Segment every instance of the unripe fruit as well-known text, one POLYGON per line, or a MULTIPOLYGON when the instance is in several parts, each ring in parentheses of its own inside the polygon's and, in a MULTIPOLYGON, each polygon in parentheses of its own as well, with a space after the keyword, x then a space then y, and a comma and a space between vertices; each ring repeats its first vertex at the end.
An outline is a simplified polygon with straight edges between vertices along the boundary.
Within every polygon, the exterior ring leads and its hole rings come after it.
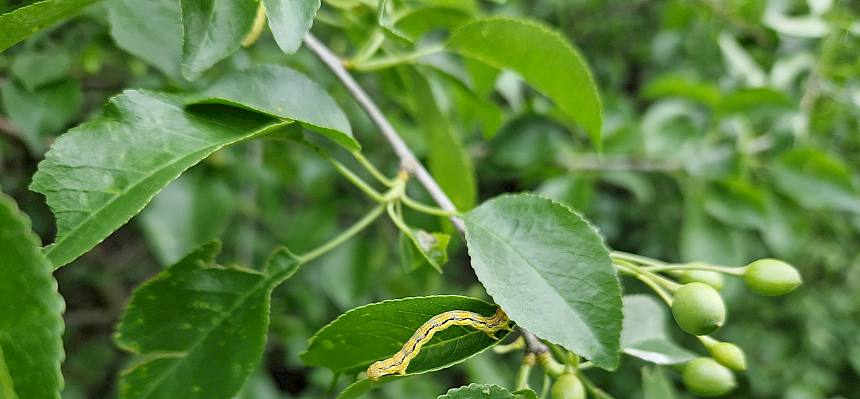
POLYGON ((738 371, 742 371, 746 369, 746 362, 745 355, 742 349, 736 345, 728 342, 719 342, 710 346, 708 349, 713 358, 722 365, 732 370, 738 371))
POLYGON ((684 270, 678 274, 680 282, 685 283, 700 282, 711 286, 717 290, 723 289, 724 283, 724 278, 722 274, 718 272, 702 270, 684 270))
POLYGON ((795 289, 802 283, 802 279, 798 271, 792 266, 782 261, 774 259, 761 259, 751 263, 744 269, 743 279, 751 290, 756 293, 767 296, 775 296, 787 294, 795 289))
POLYGON ((551 390, 551 399, 585 399, 587 395, 584 386, 577 376, 573 373, 567 373, 561 375, 553 384, 551 390))
POLYGON ((692 393, 699 396, 708 397, 719 396, 728 393, 736 387, 735 377, 729 369, 723 366, 713 359, 703 357, 692 360, 685 365, 682 372, 682 379, 687 389, 692 393))
POLYGON ((726 311, 724 303, 718 292, 712 287, 703 283, 695 282, 683 285, 674 292, 674 298, 671 306, 673 315, 678 325, 685 331, 694 335, 706 335, 714 332, 724 324, 726 317, 726 311))

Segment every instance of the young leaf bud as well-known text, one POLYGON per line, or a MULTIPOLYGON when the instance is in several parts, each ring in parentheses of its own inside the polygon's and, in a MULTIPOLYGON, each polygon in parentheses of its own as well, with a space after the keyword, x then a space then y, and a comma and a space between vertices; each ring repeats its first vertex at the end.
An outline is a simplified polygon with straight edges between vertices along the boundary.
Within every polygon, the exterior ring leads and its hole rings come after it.
POLYGON ((746 362, 745 355, 742 349, 736 345, 728 342, 718 342, 707 348, 713 358, 722 365, 736 371, 742 371, 746 369, 746 362))
POLYGON ((723 289, 724 283, 724 278, 722 274, 718 272, 702 270, 683 270, 678 273, 679 281, 685 284, 687 283, 698 282, 704 283, 711 286, 717 290, 723 289))
POLYGON ((726 311, 724 303, 718 292, 712 287, 704 283, 694 282, 683 285, 675 291, 671 307, 676 323, 685 331, 694 335, 706 335, 714 332, 724 324, 726 317, 726 311))
POLYGON ((574 373, 567 373, 560 376, 553 384, 551 390, 551 399, 586 399, 586 394, 585 387, 579 379, 574 373))
POLYGON ((775 296, 787 294, 795 289, 802 283, 802 279, 798 271, 792 266, 782 261, 774 259, 761 259, 751 263, 744 269, 743 279, 751 290, 756 293, 767 296, 775 296))

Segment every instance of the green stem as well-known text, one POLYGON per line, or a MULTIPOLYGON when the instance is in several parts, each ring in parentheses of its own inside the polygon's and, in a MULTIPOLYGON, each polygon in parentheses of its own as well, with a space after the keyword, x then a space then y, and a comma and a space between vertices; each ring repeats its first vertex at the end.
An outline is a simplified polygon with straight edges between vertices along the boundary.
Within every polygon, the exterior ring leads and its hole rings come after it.
POLYGON ((532 353, 527 353, 523 359, 523 361, 518 371, 516 377, 514 390, 518 390, 525 389, 529 388, 528 383, 529 376, 532 369, 535 363, 535 355, 532 353))
POLYGON ((410 239, 414 240, 414 236, 412 230, 405 222, 402 217, 397 211, 395 207, 397 203, 393 202, 389 202, 386 206, 387 212, 390 218, 397 227, 410 239))
POLYGON ((459 213, 455 211, 447 211, 440 208, 424 204, 412 199, 405 194, 401 198, 404 205, 417 211, 432 215, 447 217, 455 216, 459 213))
POLYGON ((332 157, 321 148, 309 142, 302 140, 301 142, 315 151, 322 157, 332 164, 337 171, 349 181, 376 202, 381 203, 387 202, 386 201, 385 197, 347 167, 332 157))
POLYGON ((379 57, 365 61, 350 62, 348 66, 349 67, 355 70, 367 72, 380 70, 396 66, 405 63, 413 61, 422 57, 443 51, 443 46, 433 46, 416 50, 414 52, 383 57, 379 57))
POLYGON ((380 171, 368 160, 364 156, 361 152, 357 151, 353 151, 352 154, 355 159, 360 164, 376 179, 381 183, 388 187, 392 187, 395 183, 394 180, 386 176, 380 171))
POLYGON ((586 370, 595 367, 595 365, 590 361, 586 361, 580 363, 577 368, 579 370, 586 370))
POLYGON ((555 358, 548 352, 544 352, 538 355, 538 361, 544 369, 546 373, 554 377, 557 377, 561 375, 565 372, 566 367, 562 364, 555 360, 555 358))
POLYGON ((591 392, 594 397, 611 398, 607 393, 598 387, 583 373, 578 373, 578 376, 589 392, 591 392))
POLYGON ((552 382, 549 374, 545 373, 544 375, 541 392, 539 398, 543 399, 547 398, 550 393, 551 385, 552 382))
POLYGON ((703 336, 697 336, 697 337, 706 349, 710 351, 711 347, 712 347, 716 344, 720 342, 719 341, 710 337, 710 336, 705 335, 703 336))
POLYGON ((358 188, 372 199, 377 202, 381 203, 385 202, 384 196, 377 191, 362 179, 341 163, 333 159, 329 159, 337 171, 358 188))
POLYGON ((521 349, 525 348, 525 340, 520 336, 515 340, 510 343, 506 344, 498 344, 493 347, 493 352, 499 354, 503 354, 515 351, 521 349))
POLYGON ((640 255, 619 251, 612 251, 610 255, 613 259, 619 259, 627 261, 644 265, 653 266, 662 266, 666 265, 666 262, 640 255))
POLYGON ((618 260, 615 262, 620 262, 624 264, 629 268, 633 270, 639 274, 644 275, 650 278, 654 281, 660 284, 668 290, 673 291, 680 287, 681 285, 670 279, 655 273, 653 273, 648 269, 639 266, 631 262, 626 261, 622 260, 618 260))
POLYGON ((618 262, 624 262, 622 261, 616 260, 615 266, 621 271, 625 272, 639 280, 645 284, 650 288, 668 304, 671 305, 672 301, 671 296, 659 285, 655 282, 648 276, 641 274, 637 270, 629 268, 628 266, 618 262))
POLYGON ((380 204, 351 226, 335 237, 316 248, 298 257, 301 263, 307 263, 328 252, 354 236, 365 228, 381 215, 386 205, 380 204))
POLYGON ((384 42, 385 35, 381 28, 376 28, 371 34, 367 41, 357 52, 351 59, 344 61, 344 65, 348 67, 352 65, 359 64, 365 61, 375 54, 384 42))
POLYGON ((656 266, 646 267, 645 270, 652 272, 658 272, 678 270, 691 270, 712 271, 737 276, 743 275, 745 268, 741 267, 730 267, 696 263, 689 263, 687 264, 668 264, 661 266, 656 266))

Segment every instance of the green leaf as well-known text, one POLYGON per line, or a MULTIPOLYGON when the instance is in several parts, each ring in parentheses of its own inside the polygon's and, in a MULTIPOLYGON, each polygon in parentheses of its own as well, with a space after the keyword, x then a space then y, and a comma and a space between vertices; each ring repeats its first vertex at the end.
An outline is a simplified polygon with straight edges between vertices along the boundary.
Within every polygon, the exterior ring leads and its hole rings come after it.
POLYGON ((0 398, 7 399, 19 399, 17 395, 14 390, 14 383, 11 376, 8 368, 6 364, 2 349, 2 346, 0 346, 0 398))
POLYGON ((11 12, 0 15, 0 52, 27 38, 31 35, 53 24, 68 18, 84 7, 99 0, 47 0, 19 8, 11 12))
POLYGON ((460 139, 447 119, 438 106, 428 80, 423 76, 417 73, 413 73, 409 81, 409 90, 414 102, 414 117, 418 126, 423 129, 429 148, 428 160, 430 172, 436 179, 445 192, 449 194, 452 201, 459 210, 468 210, 474 206, 477 196, 477 185, 474 167, 469 156, 460 139))
POLYGON ((57 290, 57 283, 53 277, 50 263, 41 252, 39 240, 32 231, 30 221, 18 208, 12 199, 0 192, 0 277, 0 346, 0 397, 27 399, 60 398, 63 382, 60 368, 64 355, 62 336, 64 327, 62 316, 64 302, 57 290))
POLYGON ((67 52, 54 50, 49 52, 27 52, 22 54, 16 55, 10 68, 12 75, 29 91, 34 91, 39 87, 48 84, 57 82, 69 76, 71 71, 72 63, 71 57, 67 52))
POLYGON ((223 233, 233 214, 235 205, 229 186, 221 179, 216 176, 196 174, 192 172, 183 175, 166 187, 140 214, 139 219, 151 249, 163 265, 173 264, 195 248, 210 240, 217 238, 223 233))
MULTIPOLYGON (((300 356, 307 365, 327 367, 336 373, 356 373, 364 370, 375 361, 387 358, 400 350, 402 346, 422 324, 435 315, 452 310, 466 310, 489 316, 495 312, 496 307, 481 300, 460 296, 430 296, 389 300, 352 309, 321 329, 311 338, 308 350, 300 356)), ((439 332, 422 348, 419 355, 410 363, 406 375, 420 374, 444 368, 460 362, 488 348, 498 342, 480 331, 463 327, 455 327, 439 332)), ((502 339, 506 333, 498 333, 497 338, 502 339)))
POLYGON ((657 364, 679 364, 695 358, 696 354, 689 351, 673 342, 666 330, 667 315, 666 306, 650 295, 627 295, 623 297, 624 311, 623 329, 621 335, 621 343, 624 353, 657 364))
POLYGON ((450 389, 446 394, 438 396, 437 399, 511 399, 515 398, 514 394, 500 386, 496 385, 476 384, 474 383, 469 385, 450 389))
POLYGON ((259 4, 259 0, 181 0, 183 33, 182 66, 182 73, 185 78, 192 80, 217 63, 231 55, 240 48, 243 39, 250 30, 253 24, 259 4))
POLYGON ((652 99, 667 97, 679 97, 702 103, 711 107, 715 107, 721 102, 721 92, 716 86, 675 75, 668 75, 651 80, 643 90, 643 94, 645 98, 652 99))
POLYGON ((471 19, 471 13, 464 10, 445 5, 446 6, 429 6, 407 11, 403 14, 397 17, 394 26, 398 31, 402 32, 412 40, 416 40, 429 32, 443 28, 452 29, 471 19))
POLYGON ((320 0, 262 0, 266 8, 266 12, 270 28, 278 45, 285 54, 292 54, 298 50, 306 33, 310 30, 316 13, 320 6, 320 0))
POLYGON ((662 368, 657 366, 652 367, 644 367, 641 369, 641 373, 643 381, 643 393, 644 399, 674 399, 678 396, 674 387, 670 381, 666 376, 662 368))
POLYGON ((61 267, 91 249, 141 210, 160 190, 186 170, 222 147, 277 130, 287 124, 258 114, 227 112, 217 106, 201 108, 196 112, 185 112, 180 98, 141 91, 127 91, 109 102, 104 116, 74 128, 57 139, 41 163, 31 185, 31 190, 44 194, 57 220, 57 240, 44 250, 56 268, 61 267))
POLYGON ((447 248, 451 238, 449 234, 434 232, 428 232, 424 230, 410 227, 411 236, 401 232, 398 244, 398 249, 402 268, 407 272, 411 271, 422 265, 426 262, 438 272, 442 274, 442 267, 448 262, 448 257, 447 248))
POLYGON ((275 252, 263 270, 259 271, 237 267, 224 267, 213 263, 221 245, 216 241, 204 245, 136 289, 117 329, 115 340, 119 346, 137 355, 130 366, 123 371, 120 383, 120 398, 140 398, 232 398, 258 366, 265 344, 269 320, 270 294, 274 288, 294 273, 301 264, 285 247, 275 252))
POLYGON ((110 33, 118 46, 158 69, 173 80, 182 81, 181 67, 183 50, 181 38, 183 34, 183 27, 181 19, 181 6, 179 2, 174 0, 112 0, 108 5, 111 28, 110 33))
POLYGON ((202 92, 192 96, 185 102, 189 104, 226 104, 265 114, 277 118, 292 120, 300 123, 305 127, 323 134, 349 150, 359 150, 360 146, 353 136, 349 122, 343 112, 329 95, 315 83, 302 74, 285 67, 273 65, 259 65, 243 71, 237 71, 226 74, 202 92))
POLYGON ((418 250, 412 240, 405 235, 402 231, 399 235, 398 246, 398 252, 403 270, 407 272, 414 270, 423 264, 425 259, 416 253, 418 250))
POLYGON ((765 223, 766 211, 765 196, 761 191, 746 180, 736 179, 718 183, 710 189, 705 196, 704 209, 712 216, 727 225, 752 229, 762 227, 765 223))
POLYGON ((473 268, 487 292, 507 313, 518 324, 542 338, 563 346, 591 360, 601 368, 614 368, 619 364, 619 341, 622 324, 621 288, 607 249, 594 227, 573 210, 563 205, 535 195, 520 194, 501 196, 486 202, 464 216, 466 227, 466 239, 473 268))
POLYGON ((813 237, 806 234, 798 234, 798 232, 808 231, 812 229, 812 220, 806 212, 801 212, 800 208, 778 195, 771 193, 766 197, 766 215, 765 224, 761 226, 760 231, 770 250, 778 256, 789 259, 796 257, 805 251, 813 237))
POLYGON ((539 398, 536 392, 531 389, 527 388, 525 389, 521 389, 513 392, 513 393, 516 398, 531 399, 539 399, 539 398))
POLYGON ((447 248, 450 241, 450 235, 448 234, 435 232, 431 233, 420 229, 413 229, 413 244, 432 267, 441 273, 442 267, 448 260, 447 248))
POLYGON ((782 154, 772 167, 771 172, 777 188, 803 207, 811 209, 827 209, 848 211, 860 214, 860 196, 857 189, 852 180, 852 173, 846 165, 839 160, 820 150, 810 147, 803 147, 790 150, 782 154))
POLYGON ((83 99, 83 95, 80 85, 77 81, 67 81, 38 88, 34 92, 29 92, 15 82, 8 82, 0 89, 3 99, 3 105, 11 123, 21 131, 21 136, 31 152, 35 154, 42 154, 47 150, 48 142, 53 136, 61 131, 78 115, 83 99))
POLYGON ((693 190, 685 200, 683 223, 681 227, 680 252, 682 260, 689 262, 694 261, 702 261, 720 265, 735 266, 740 265, 745 257, 740 244, 735 234, 726 226, 713 219, 702 207, 704 200, 703 195, 693 190))
POLYGON ((553 100, 560 109, 584 127, 595 146, 599 149, 602 145, 602 106, 598 91, 587 64, 576 49, 559 33, 541 24, 532 21, 502 18, 479 19, 462 26, 452 33, 447 47, 459 53, 496 67, 515 71, 527 82, 553 100))
POLYGON ((792 105, 792 101, 785 93, 768 88, 748 88, 735 91, 724 96, 719 105, 719 111, 727 113, 749 113, 753 110, 758 109, 778 108, 780 107, 785 108, 792 105))
POLYGON ((335 399, 353 399, 358 398, 388 382, 403 377, 397 376, 385 376, 376 381, 372 381, 368 379, 361 379, 351 384, 338 395, 335 399))

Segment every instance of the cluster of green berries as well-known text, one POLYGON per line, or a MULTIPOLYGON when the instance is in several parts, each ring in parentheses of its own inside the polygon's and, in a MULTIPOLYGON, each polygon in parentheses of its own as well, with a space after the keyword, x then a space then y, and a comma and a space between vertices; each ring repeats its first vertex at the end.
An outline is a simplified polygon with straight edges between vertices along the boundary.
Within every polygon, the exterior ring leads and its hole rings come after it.
MULTIPOLYGON (((682 367, 682 379, 689 392, 699 396, 708 397, 724 395, 736 387, 736 381, 732 371, 741 371, 746 369, 746 362, 743 350, 732 343, 718 341, 707 336, 717 331, 726 321, 726 308, 722 298, 718 291, 724 284, 721 272, 695 270, 695 265, 690 265, 691 269, 679 273, 679 279, 683 284, 675 290, 671 305, 672 313, 676 322, 685 332, 699 337, 711 356, 701 357, 688 362, 682 367)), ((738 271, 737 275, 741 277, 752 292, 767 296, 775 296, 787 294, 799 286, 802 282, 799 272, 792 266, 776 259, 763 259, 751 263, 738 271)))
MULTIPOLYGON (((733 343, 719 341, 709 336, 720 328, 726 321, 726 306, 718 290, 724 286, 724 274, 741 277, 751 291, 766 296, 784 295, 796 289, 802 282, 800 274, 793 266, 776 259, 761 259, 741 268, 729 268, 696 262, 682 265, 657 265, 653 268, 633 269, 640 276, 658 281, 673 291, 673 295, 660 294, 670 305, 673 316, 679 327, 688 333, 697 336, 709 353, 709 357, 699 357, 679 366, 683 382, 689 392, 702 397, 724 396, 738 385, 733 372, 745 370, 747 366, 744 351, 733 343), (653 273, 658 270, 672 274, 681 285, 653 273)), ((567 367, 552 374, 558 376, 550 389, 551 399, 586 399, 588 390, 574 368, 567 367)), ((663 288, 653 287, 660 293, 663 288)))

